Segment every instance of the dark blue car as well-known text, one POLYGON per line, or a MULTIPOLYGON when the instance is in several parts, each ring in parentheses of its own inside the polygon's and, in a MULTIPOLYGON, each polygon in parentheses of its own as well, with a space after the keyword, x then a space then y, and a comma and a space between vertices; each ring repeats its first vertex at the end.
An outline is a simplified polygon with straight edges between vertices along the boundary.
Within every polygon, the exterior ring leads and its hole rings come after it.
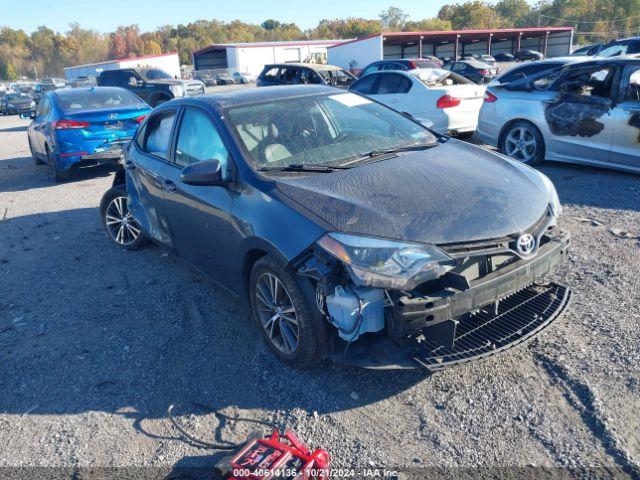
POLYGON ((137 128, 151 110, 150 106, 128 90, 113 87, 92 87, 88 88, 64 89, 48 92, 39 103, 32 122, 28 129, 28 142, 33 157, 37 164, 50 164, 56 182, 68 180, 71 170, 78 168, 103 164, 117 164, 122 157, 122 145, 132 138, 137 128))
POLYGON ((424 366, 433 370, 489 355, 518 344, 542 330, 563 310, 568 298, 567 287, 539 280, 566 256, 569 238, 555 227, 560 207, 553 184, 543 175, 525 165, 489 151, 436 134, 405 115, 358 94, 326 86, 283 86, 244 90, 167 102, 153 110, 125 150, 125 164, 101 202, 102 220, 109 237, 121 248, 137 249, 148 239, 176 253, 182 260, 248 302, 265 341, 283 361, 303 367, 326 357, 367 367, 424 366))

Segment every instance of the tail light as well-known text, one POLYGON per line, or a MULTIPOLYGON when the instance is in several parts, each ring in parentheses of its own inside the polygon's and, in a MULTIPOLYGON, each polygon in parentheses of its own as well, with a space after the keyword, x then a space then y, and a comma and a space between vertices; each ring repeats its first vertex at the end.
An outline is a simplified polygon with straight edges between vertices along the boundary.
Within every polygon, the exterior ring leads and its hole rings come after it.
POLYGON ((490 74, 489 70, 481 70, 480 69, 479 74, 485 76, 490 74))
POLYGON ((487 91, 489 90, 485 91, 484 100, 484 102, 488 103, 492 103, 498 100, 498 97, 489 91, 487 91))
POLYGON ((460 105, 462 99, 448 95, 444 95, 437 100, 436 107, 442 109, 454 107, 460 105))
POLYGON ((139 124, 141 123, 147 118, 148 114, 145 114, 135 118, 135 121, 139 124))
POLYGON ((418 68, 416 62, 412 60, 408 62, 409 69, 414 69, 418 68))
POLYGON ((80 129, 89 127, 90 123, 88 122, 77 121, 68 119, 63 119, 52 122, 51 127, 56 130, 76 129, 80 129))

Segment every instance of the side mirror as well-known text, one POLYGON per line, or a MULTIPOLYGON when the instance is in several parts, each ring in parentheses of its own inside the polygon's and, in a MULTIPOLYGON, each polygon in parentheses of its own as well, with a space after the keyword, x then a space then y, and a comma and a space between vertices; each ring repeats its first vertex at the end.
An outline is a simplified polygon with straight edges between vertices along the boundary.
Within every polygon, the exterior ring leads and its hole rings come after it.
POLYGON ((180 176, 180 180, 185 184, 197 186, 212 186, 224 184, 220 160, 213 160, 206 160, 195 163, 188 166, 183 169, 180 176))

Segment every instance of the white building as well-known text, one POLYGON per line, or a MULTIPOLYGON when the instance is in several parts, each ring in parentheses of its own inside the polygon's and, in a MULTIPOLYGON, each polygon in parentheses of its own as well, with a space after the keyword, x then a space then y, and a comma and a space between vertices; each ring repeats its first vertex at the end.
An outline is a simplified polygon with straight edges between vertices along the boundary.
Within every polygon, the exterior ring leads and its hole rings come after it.
POLYGON ((375 61, 394 58, 421 58, 425 56, 456 58, 471 54, 479 55, 486 54, 513 53, 522 50, 536 50, 541 52, 547 57, 570 55, 573 38, 573 27, 536 27, 530 28, 410 32, 386 32, 369 36, 328 47, 328 63, 348 69, 360 70, 375 61))
POLYGON ((326 62, 327 48, 339 44, 342 40, 314 40, 310 41, 268 42, 217 44, 208 46, 193 53, 193 63, 196 70, 206 70, 227 69, 233 73, 237 71, 254 75, 258 75, 266 64, 277 63, 312 62, 326 62))
POLYGON ((151 55, 133 58, 121 59, 95 63, 64 68, 64 75, 67 80, 71 80, 83 76, 90 76, 97 77, 101 71, 128 68, 155 68, 163 70, 173 76, 180 78, 180 67, 178 53, 174 52, 172 53, 157 55, 151 55))

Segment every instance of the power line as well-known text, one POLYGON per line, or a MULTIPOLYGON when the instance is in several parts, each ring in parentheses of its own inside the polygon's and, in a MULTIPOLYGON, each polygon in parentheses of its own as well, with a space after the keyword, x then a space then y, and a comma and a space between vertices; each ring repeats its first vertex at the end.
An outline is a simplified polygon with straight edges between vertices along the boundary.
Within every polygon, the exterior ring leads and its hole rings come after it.
POLYGON ((575 20, 555 17, 543 14, 539 14, 539 16, 555 20, 571 23, 597 24, 602 23, 614 23, 620 21, 624 21, 633 19, 640 18, 640 15, 633 16, 624 18, 611 20, 589 21, 575 20))

